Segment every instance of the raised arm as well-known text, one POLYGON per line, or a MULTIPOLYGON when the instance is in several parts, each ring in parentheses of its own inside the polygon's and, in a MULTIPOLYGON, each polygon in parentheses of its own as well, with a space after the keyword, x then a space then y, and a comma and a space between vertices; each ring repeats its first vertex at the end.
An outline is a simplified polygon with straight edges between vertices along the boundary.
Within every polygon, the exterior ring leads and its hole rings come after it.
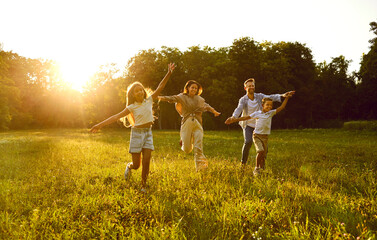
POLYGON ((285 107, 288 101, 288 100, 293 94, 292 95, 288 94, 287 94, 283 102, 276 110, 276 114, 283 110, 285 107))
POLYGON ((164 88, 171 75, 175 68, 175 64, 173 63, 169 63, 168 66, 168 71, 167 73, 160 83, 157 88, 151 95, 152 97, 154 101, 159 95, 164 88))
POLYGON ((90 132, 95 133, 103 127, 112 123, 123 117, 124 117, 131 113, 130 112, 128 108, 125 108, 124 110, 114 115, 99 123, 93 126, 90 130, 90 132))

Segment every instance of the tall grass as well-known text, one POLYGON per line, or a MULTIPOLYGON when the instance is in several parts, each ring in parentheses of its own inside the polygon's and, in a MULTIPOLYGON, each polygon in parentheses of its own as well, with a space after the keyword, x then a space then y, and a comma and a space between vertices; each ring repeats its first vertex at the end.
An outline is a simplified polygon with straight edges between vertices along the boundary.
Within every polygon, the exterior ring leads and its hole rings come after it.
POLYGON ((266 170, 257 178, 252 176, 255 152, 252 148, 247 168, 242 172, 239 163, 243 138, 241 131, 205 131, 204 150, 211 166, 206 172, 196 173, 192 154, 185 154, 178 149, 179 133, 175 131, 154 131, 155 150, 152 154, 151 170, 148 182, 149 187, 147 193, 140 192, 141 170, 133 171, 131 179, 124 181, 123 176, 126 163, 132 160, 128 152, 129 130, 104 130, 97 134, 90 134, 85 130, 66 130, 16 131, 0 133, 0 238, 7 239, 242 239, 375 239, 377 230, 377 189, 376 132, 336 130, 275 130, 270 137, 266 170))

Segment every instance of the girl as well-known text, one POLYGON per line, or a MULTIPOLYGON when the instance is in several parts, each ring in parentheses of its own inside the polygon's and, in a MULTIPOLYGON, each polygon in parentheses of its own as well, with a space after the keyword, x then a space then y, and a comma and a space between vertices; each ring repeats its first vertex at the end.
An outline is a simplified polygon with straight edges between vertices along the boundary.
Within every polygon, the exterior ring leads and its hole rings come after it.
POLYGON ((208 111, 212 112, 216 117, 220 115, 215 109, 205 102, 204 98, 200 97, 202 90, 202 86, 197 82, 193 80, 189 80, 185 85, 183 93, 171 96, 162 96, 158 97, 160 101, 166 101, 171 103, 175 103, 176 109, 182 118, 181 124, 180 135, 181 141, 180 139, 181 148, 184 152, 189 153, 194 149, 194 156, 196 171, 208 168, 208 163, 203 153, 203 144, 202 142, 203 138, 202 115, 203 112, 208 111))
POLYGON ((142 155, 142 178, 141 183, 143 192, 145 192, 147 179, 149 172, 151 153, 154 149, 152 132, 151 129, 154 119, 152 109, 153 102, 158 96, 165 86, 172 73, 175 68, 174 64, 170 63, 168 66, 168 72, 162 80, 156 90, 149 96, 141 83, 135 82, 128 87, 127 92, 127 106, 124 110, 93 126, 90 131, 94 133, 104 126, 114 122, 121 118, 125 124, 126 122, 126 116, 132 126, 129 151, 132 155, 132 162, 128 163, 124 174, 126 181, 131 174, 132 169, 137 169, 140 167, 141 157, 142 155))

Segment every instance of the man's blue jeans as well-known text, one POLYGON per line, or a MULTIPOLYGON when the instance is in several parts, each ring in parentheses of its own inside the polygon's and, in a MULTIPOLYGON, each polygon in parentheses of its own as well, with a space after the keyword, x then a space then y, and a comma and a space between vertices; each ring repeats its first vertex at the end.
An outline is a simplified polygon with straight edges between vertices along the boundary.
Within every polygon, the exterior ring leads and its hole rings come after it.
POLYGON ((253 134, 254 128, 250 127, 251 126, 247 126, 245 127, 247 128, 243 129, 244 139, 244 144, 242 150, 242 161, 241 159, 242 164, 246 164, 249 155, 249 151, 252 145, 253 141, 253 134))

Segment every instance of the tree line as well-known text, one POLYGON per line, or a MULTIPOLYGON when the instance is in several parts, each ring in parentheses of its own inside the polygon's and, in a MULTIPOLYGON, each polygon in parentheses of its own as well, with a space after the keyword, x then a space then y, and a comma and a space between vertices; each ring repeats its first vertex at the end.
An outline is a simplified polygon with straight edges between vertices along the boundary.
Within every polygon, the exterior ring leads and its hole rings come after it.
MULTIPOLYGON (((249 37, 235 39, 231 46, 220 48, 193 46, 182 52, 178 48, 162 46, 160 50, 150 49, 141 51, 129 60, 125 69, 118 69, 114 63, 104 66, 95 73, 81 93, 70 88, 63 80, 56 62, 49 60, 24 58, 15 53, 3 51, 0 45, 0 129, 48 128, 53 127, 88 127, 124 109, 127 86, 135 80, 154 90, 165 74, 169 62, 174 62, 177 66, 162 95, 174 95, 182 92, 184 85, 188 80, 193 79, 201 83, 204 90, 202 95, 210 105, 222 113, 221 117, 215 118, 210 114, 204 114, 203 121, 205 129, 226 129, 230 127, 223 123, 232 113, 238 103, 238 99, 245 94, 242 83, 252 76, 256 81, 256 91, 267 94, 280 93, 295 89, 296 94, 283 112, 274 119, 273 126, 279 128, 296 128, 337 127, 344 121, 364 119, 377 119, 377 37, 371 39, 369 52, 361 56, 361 64, 359 72, 347 73, 350 62, 343 56, 334 57, 331 62, 315 63, 310 49, 304 44, 297 42, 258 42, 249 37)), ((155 114, 158 118, 154 127, 162 129, 179 129, 181 119, 171 103, 155 103, 155 114)), ((377 36, 377 22, 370 22, 370 30, 377 36)))

